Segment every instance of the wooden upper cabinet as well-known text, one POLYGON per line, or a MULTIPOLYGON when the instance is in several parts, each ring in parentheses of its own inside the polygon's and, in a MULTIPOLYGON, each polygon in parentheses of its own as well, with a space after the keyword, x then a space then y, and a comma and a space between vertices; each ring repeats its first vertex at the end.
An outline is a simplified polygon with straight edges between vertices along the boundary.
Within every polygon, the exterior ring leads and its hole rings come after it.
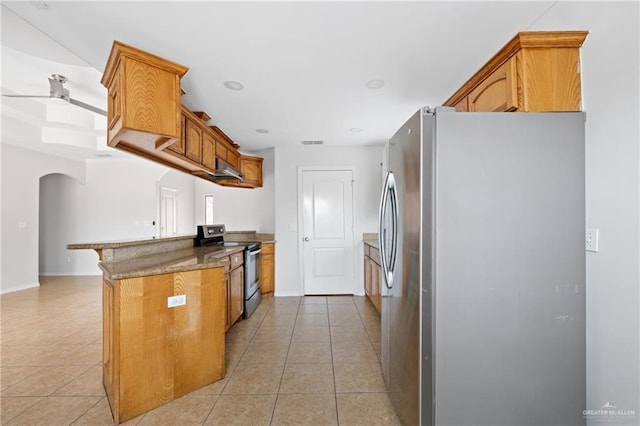
POLYGON ((215 169, 215 140, 213 136, 209 132, 205 130, 202 136, 202 165, 207 168, 213 170, 215 169))
POLYGON ((218 140, 216 140, 216 157, 221 159, 225 161, 227 161, 227 145, 224 143, 218 140))
POLYGON ((212 172, 215 168, 215 140, 213 135, 206 123, 210 118, 206 113, 189 111, 186 107, 182 106, 182 138, 177 142, 167 147, 166 151, 174 153, 175 158, 200 166, 191 172, 195 174, 203 170, 207 172, 212 172))
POLYGON ((262 166, 263 158, 259 157, 251 156, 240 154, 239 157, 239 171, 243 174, 244 178, 241 180, 222 180, 217 183, 223 186, 230 186, 244 188, 253 188, 262 187, 262 166))
POLYGON ((542 31, 538 32, 520 32, 511 40, 459 89, 443 105, 455 107, 458 111, 528 111, 534 112, 555 111, 578 111, 582 110, 581 95, 580 54, 579 49, 588 35, 588 31, 542 31))
POLYGON ((468 96, 468 111, 473 112, 495 112, 514 111, 518 109, 517 88, 516 84, 517 80, 515 59, 511 59, 501 66, 477 86, 468 96))
POLYGON ((109 146, 117 148, 182 171, 209 180, 216 167, 216 158, 221 158, 237 169, 244 169, 249 178, 244 185, 233 180, 224 181, 226 185, 254 188, 262 185, 262 159, 250 156, 241 163, 241 155, 238 151, 239 146, 220 129, 206 124, 211 118, 203 111, 191 111, 181 104, 182 91, 180 81, 188 68, 120 42, 114 41, 101 82, 108 90, 107 134, 109 146))
POLYGON ((238 186, 254 188, 258 187, 262 187, 262 168, 263 158, 245 155, 241 155, 239 160, 240 170, 244 177, 244 179, 238 183, 238 186))
POLYGON ((239 152, 235 149, 229 149, 228 147, 226 154, 226 160, 231 166, 235 168, 239 168, 240 166, 239 162, 240 160, 240 156, 239 152))
POLYGON ((210 128, 215 135, 216 141, 216 157, 217 157, 229 163, 233 168, 239 168, 239 159, 240 155, 237 149, 238 145, 234 143, 232 139, 224 133, 221 129, 216 126, 210 126, 210 128))
POLYGON ((170 145, 181 138, 180 94, 180 78, 187 72, 188 68, 115 40, 100 83, 108 89, 107 137, 109 146, 116 147, 122 142, 150 151, 170 145))
POLYGON ((201 163, 202 159, 202 141, 203 131, 200 125, 194 120, 189 117, 186 117, 185 124, 185 156, 196 163, 201 163))
POLYGON ((465 97, 461 99, 453 106, 457 112, 469 112, 468 97, 465 97))

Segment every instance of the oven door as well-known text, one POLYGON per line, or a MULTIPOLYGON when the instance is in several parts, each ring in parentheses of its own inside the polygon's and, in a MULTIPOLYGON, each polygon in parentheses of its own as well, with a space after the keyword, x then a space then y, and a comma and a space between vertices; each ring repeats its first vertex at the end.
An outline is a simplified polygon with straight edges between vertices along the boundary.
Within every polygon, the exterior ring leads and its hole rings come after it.
POLYGON ((250 299, 256 292, 260 290, 261 264, 261 247, 259 245, 245 249, 245 299, 250 299))

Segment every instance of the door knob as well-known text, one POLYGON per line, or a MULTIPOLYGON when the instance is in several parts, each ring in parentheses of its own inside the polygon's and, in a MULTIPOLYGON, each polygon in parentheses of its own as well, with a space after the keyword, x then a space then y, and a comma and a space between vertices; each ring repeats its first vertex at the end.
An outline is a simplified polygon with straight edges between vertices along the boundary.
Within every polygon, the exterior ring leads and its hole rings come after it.
POLYGON ((309 237, 304 237, 304 241, 307 242, 310 240, 309 237))

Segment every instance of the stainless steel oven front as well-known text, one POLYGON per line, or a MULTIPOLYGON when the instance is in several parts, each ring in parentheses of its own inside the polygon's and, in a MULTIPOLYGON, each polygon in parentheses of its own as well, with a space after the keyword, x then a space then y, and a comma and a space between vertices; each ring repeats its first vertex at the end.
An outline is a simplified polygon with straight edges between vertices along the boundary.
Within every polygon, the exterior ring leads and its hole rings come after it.
POLYGON ((261 289, 260 285, 261 281, 261 247, 259 243, 249 245, 245 248, 244 255, 244 309, 243 318, 249 318, 261 301, 261 289))

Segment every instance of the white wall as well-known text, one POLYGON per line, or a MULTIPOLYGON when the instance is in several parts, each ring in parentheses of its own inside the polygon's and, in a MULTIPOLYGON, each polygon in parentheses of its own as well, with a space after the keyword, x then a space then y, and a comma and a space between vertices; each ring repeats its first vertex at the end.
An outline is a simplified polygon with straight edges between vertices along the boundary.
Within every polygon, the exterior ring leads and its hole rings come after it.
POLYGON ((250 154, 263 157, 263 187, 252 189, 226 187, 198 178, 195 185, 195 224, 204 224, 204 195, 213 195, 214 204, 213 213, 214 224, 225 224, 228 231, 251 230, 266 233, 275 233, 274 184, 274 149, 269 149, 250 154))
POLYGON ((3 207, 2 238, 3 255, 2 262, 2 292, 38 285, 38 275, 71 275, 100 274, 97 254, 90 250, 67 250, 66 245, 70 243, 153 237, 159 235, 158 228, 159 211, 158 190, 160 185, 178 189, 178 234, 193 234, 195 229, 194 198, 194 177, 149 161, 132 157, 127 159, 89 160, 85 162, 76 162, 3 144, 2 169, 2 203, 3 207), (19 183, 12 186, 9 182, 19 183))
POLYGON ((81 275, 101 273, 97 265, 97 255, 91 250, 66 250, 66 244, 77 242, 90 242, 154 237, 159 235, 159 186, 166 186, 177 190, 177 234, 194 234, 194 177, 143 159, 132 158, 127 159, 91 160, 86 161, 86 178, 84 183, 59 175, 50 175, 42 178, 40 199, 44 202, 40 209, 42 228, 40 234, 40 275, 81 275))
POLYGON ((85 179, 85 168, 84 163, 47 155, 9 145, 2 144, 2 185, 1 190, 2 220, 1 225, 2 229, 1 242, 2 248, 0 292, 7 292, 38 285, 38 244, 39 212, 38 214, 40 176, 52 173, 64 173, 81 181, 85 179))
MULTIPOLYGON (((640 115, 639 18, 640 8, 637 2, 559 2, 529 30, 577 29, 590 31, 582 50, 583 107, 587 113, 586 134, 586 226, 600 229, 600 249, 598 253, 587 253, 587 409, 598 409, 608 402, 623 410, 635 410, 635 417, 631 419, 606 419, 607 424, 640 424, 640 176, 639 119, 640 115)), ((589 424, 603 424, 602 419, 589 418, 589 424)))
MULTIPOLYGON (((275 201, 276 267, 276 296, 303 295, 303 289, 299 274, 299 257, 298 252, 301 239, 297 229, 298 221, 298 166, 346 166, 354 168, 354 198, 355 224, 356 282, 363 283, 362 268, 363 261, 362 232, 377 232, 377 220, 380 191, 382 146, 370 147, 336 147, 302 146, 298 148, 275 148, 275 201), (290 231, 292 225, 296 230, 290 231)), ((357 294, 364 294, 364 288, 357 294)))

